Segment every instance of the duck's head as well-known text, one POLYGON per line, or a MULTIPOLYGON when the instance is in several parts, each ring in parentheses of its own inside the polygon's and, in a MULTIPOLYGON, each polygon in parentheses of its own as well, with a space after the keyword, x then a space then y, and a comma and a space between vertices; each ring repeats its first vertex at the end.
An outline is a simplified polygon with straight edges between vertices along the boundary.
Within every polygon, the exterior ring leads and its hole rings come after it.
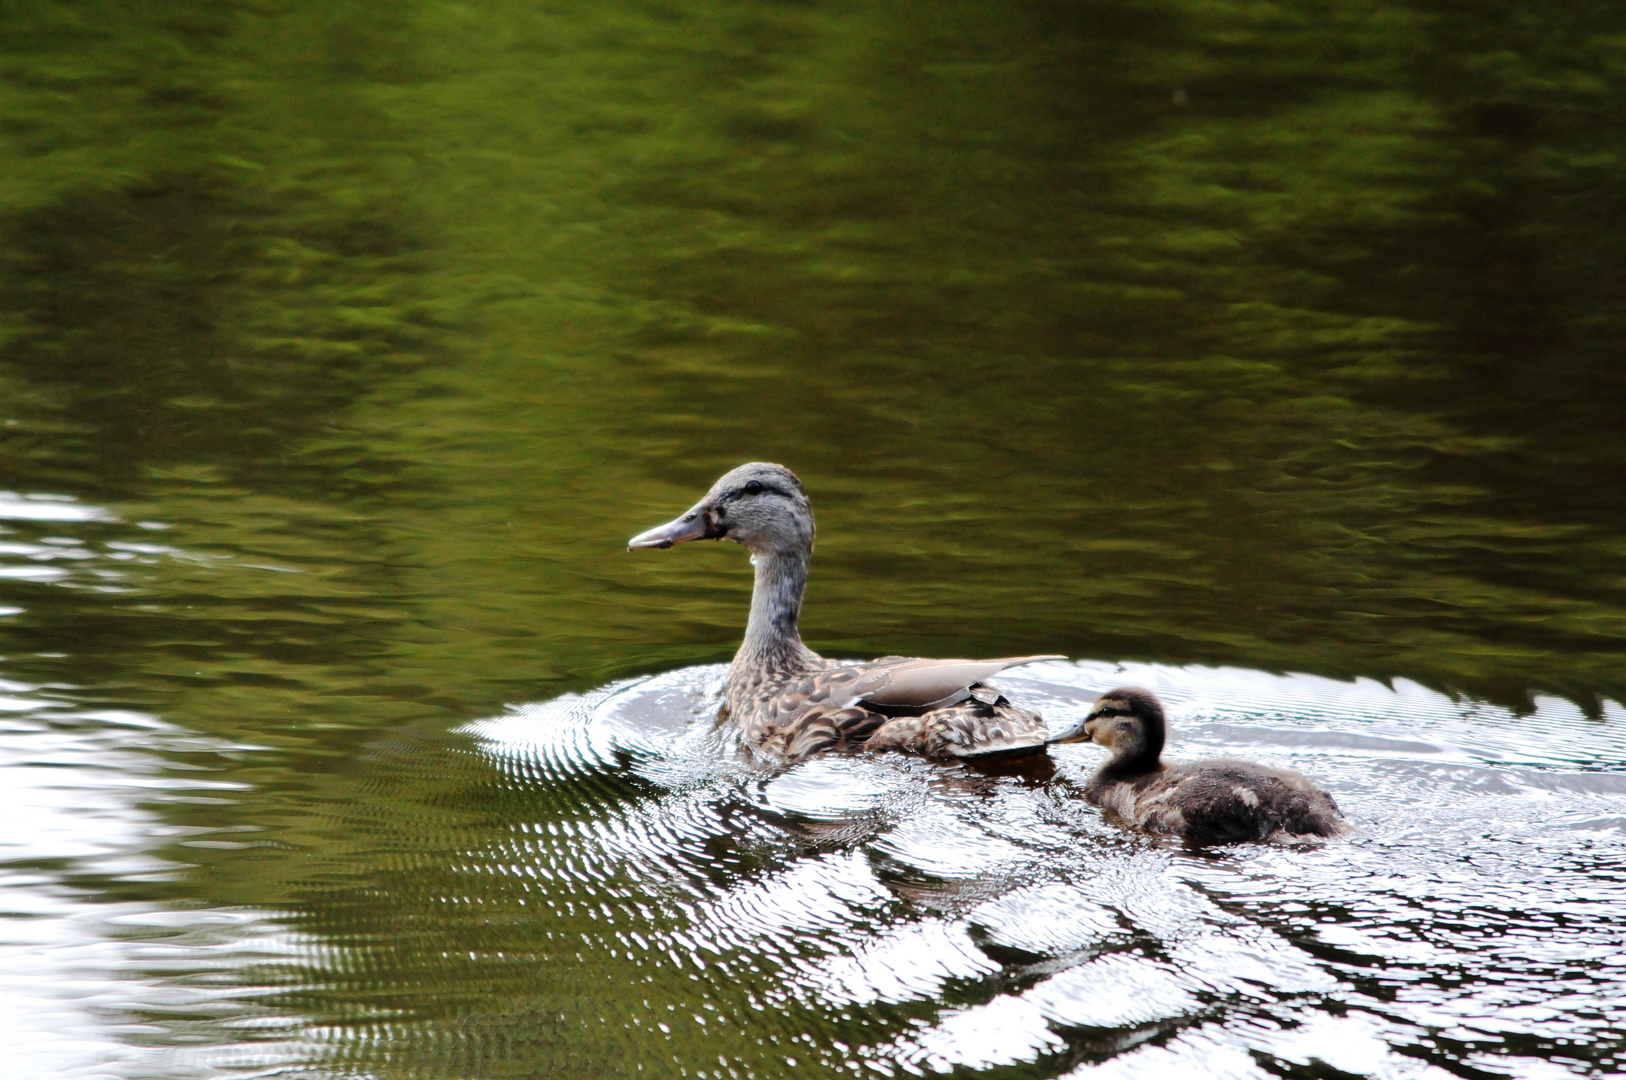
POLYGON ((1154 693, 1140 687, 1123 687, 1108 692, 1096 701, 1084 723, 1074 732, 1055 740, 1059 742, 1091 741, 1108 749, 1114 764, 1155 765, 1161 755, 1166 735, 1166 720, 1163 706, 1154 693))
POLYGON ((809 501, 800 480, 787 468, 773 463, 754 462, 737 467, 721 477, 698 503, 677 519, 634 536, 628 543, 629 550, 648 548, 666 549, 676 544, 703 539, 731 539, 757 554, 806 554, 811 552, 815 535, 814 519, 809 501))

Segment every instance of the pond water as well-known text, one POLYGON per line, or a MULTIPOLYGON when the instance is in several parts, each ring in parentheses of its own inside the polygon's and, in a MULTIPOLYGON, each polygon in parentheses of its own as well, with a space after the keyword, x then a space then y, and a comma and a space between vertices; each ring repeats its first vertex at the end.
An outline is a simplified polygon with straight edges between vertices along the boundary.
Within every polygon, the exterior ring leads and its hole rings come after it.
POLYGON ((1626 7, 1376 2, 1253 5, 1175 0, 877 3, 219 0, 157 4, 39 0, 0 14, 0 803, 0 1018, 16 1075, 85 1078, 977 1075, 1604 1076, 1626 1066, 1626 376, 1623 305, 1626 7), (986 772, 889 758, 813 760, 778 774, 753 768, 709 722, 720 675, 742 629, 751 576, 732 544, 628 555, 625 538, 682 510, 724 469, 750 458, 783 461, 807 482, 821 527, 802 632, 829 656, 1067 654, 1000 683, 1061 720, 1112 682, 1154 685, 1172 705, 1174 757, 1233 754, 1301 768, 1329 787, 1360 829, 1347 843, 1190 852, 1121 833, 1080 799, 1093 748, 1059 748, 1049 775, 986 772))

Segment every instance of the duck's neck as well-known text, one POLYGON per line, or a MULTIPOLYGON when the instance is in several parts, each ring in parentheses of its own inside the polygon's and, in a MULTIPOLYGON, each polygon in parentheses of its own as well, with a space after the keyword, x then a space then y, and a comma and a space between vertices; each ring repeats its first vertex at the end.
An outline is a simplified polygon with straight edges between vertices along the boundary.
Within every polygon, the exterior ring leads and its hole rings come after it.
POLYGON ((802 551, 754 553, 755 578, 750 614, 744 640, 734 660, 735 667, 746 665, 778 671, 795 671, 809 666, 819 658, 801 642, 798 626, 798 618, 806 583, 810 554, 802 551))

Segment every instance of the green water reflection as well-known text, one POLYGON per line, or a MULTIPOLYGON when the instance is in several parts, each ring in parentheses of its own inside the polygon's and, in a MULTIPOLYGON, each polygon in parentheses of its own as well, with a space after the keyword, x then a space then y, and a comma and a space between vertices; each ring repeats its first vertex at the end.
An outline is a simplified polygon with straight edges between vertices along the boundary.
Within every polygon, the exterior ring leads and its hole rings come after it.
MULTIPOLYGON (((479 833, 510 813, 477 771, 440 800, 414 772, 410 800, 364 768, 360 749, 626 675, 727 658, 742 626, 750 576, 736 548, 629 557, 624 538, 686 506, 722 469, 754 457, 790 464, 812 490, 822 534, 802 630, 831 655, 1066 654, 1396 678, 1518 705, 1545 689, 1583 703, 1626 696, 1626 365, 1622 365, 1626 10, 1584 4, 1032 2, 930 4, 673 2, 38 2, 4 9, 0 105, 0 488, 75 496, 110 512, 75 535, 124 543, 141 530, 172 551, 105 586, 5 581, 7 673, 274 754, 169 756, 248 786, 240 802, 164 808, 187 826, 269 828, 259 855, 171 853, 197 870, 137 893, 299 910, 331 872, 351 887, 324 929, 377 914, 344 863, 366 820, 431 805, 479 833)), ((415 832, 419 866, 441 850, 415 832)))

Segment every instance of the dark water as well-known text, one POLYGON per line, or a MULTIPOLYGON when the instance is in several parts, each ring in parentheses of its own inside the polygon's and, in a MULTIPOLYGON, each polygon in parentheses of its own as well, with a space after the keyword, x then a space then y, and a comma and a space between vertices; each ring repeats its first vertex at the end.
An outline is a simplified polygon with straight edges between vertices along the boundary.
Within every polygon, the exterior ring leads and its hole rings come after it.
POLYGON ((39 2, 0 9, 0 805, 0 1016, 15 1076, 84 1078, 985 1075, 1601 1077, 1626 1068, 1626 361, 1625 9, 1593 4, 849 3, 39 2), (822 528, 803 633, 832 656, 1070 654, 1004 684, 1061 719, 1110 681, 1154 684, 1173 705, 1177 755, 1237 754, 1301 767, 1329 786, 1363 832, 1348 844, 1191 854, 1116 832, 1078 797, 1093 751, 1066 747, 1048 781, 887 760, 822 759, 775 776, 742 764, 705 720, 750 588, 743 553, 723 544, 628 556, 624 539, 686 506, 722 469, 751 458, 785 461, 809 484, 822 528))

